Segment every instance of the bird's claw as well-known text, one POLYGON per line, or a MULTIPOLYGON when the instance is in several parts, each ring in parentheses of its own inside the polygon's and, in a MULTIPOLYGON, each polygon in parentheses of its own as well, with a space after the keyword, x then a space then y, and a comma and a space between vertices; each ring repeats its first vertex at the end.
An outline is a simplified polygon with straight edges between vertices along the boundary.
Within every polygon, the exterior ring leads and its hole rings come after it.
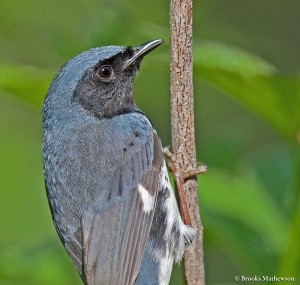
POLYGON ((168 167, 174 178, 175 183, 178 195, 179 205, 180 210, 183 221, 186 225, 191 225, 191 222, 189 212, 185 195, 184 190, 184 181, 188 179, 192 178, 207 171, 207 169, 206 165, 201 163, 195 168, 191 168, 187 169, 184 171, 182 171, 173 153, 171 152, 169 147, 164 147, 163 152, 167 160, 167 163, 168 167))
POLYGON ((184 171, 180 169, 179 165, 174 155, 170 150, 169 146, 163 148, 163 152, 165 156, 167 159, 167 164, 174 177, 179 175, 182 176, 183 180, 186 180, 192 178, 196 176, 204 173, 208 170, 206 164, 200 162, 199 164, 197 161, 197 167, 195 168, 189 168, 185 170, 184 171))

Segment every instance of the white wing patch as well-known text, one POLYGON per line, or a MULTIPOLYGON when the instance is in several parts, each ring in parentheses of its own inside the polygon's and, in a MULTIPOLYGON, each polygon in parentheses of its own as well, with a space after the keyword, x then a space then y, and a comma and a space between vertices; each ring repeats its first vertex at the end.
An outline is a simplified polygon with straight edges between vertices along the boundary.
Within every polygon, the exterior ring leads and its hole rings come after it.
POLYGON ((138 190, 143 203, 143 210, 145 213, 149 213, 150 211, 154 209, 155 200, 156 199, 149 194, 149 193, 142 185, 138 184, 138 190))

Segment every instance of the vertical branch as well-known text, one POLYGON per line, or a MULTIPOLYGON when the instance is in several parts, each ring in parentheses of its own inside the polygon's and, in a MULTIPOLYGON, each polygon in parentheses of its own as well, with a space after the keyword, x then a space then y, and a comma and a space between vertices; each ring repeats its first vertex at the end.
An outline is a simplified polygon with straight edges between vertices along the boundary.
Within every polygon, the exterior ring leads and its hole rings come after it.
MULTIPOLYGON (((194 119, 194 102, 193 98, 192 65, 192 0, 171 0, 170 11, 171 56, 170 70, 171 92, 171 113, 172 135, 172 148, 176 159, 181 169, 191 169, 196 167, 196 153, 195 142, 194 119)), ((198 202, 197 182, 194 178, 185 181, 184 188, 193 228, 197 231, 196 236, 191 246, 187 247, 184 257, 185 274, 188 285, 205 285, 204 274, 203 245, 203 230, 200 217, 198 202)))

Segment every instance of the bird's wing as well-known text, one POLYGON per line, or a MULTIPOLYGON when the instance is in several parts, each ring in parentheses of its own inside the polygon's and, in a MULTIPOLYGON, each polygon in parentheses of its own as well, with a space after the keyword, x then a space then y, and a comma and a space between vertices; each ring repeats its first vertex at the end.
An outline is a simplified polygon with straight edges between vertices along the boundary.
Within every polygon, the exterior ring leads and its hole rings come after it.
POLYGON ((87 210, 81 220, 81 225, 69 241, 64 244, 68 252, 86 284, 91 285, 132 285, 138 274, 144 251, 145 246, 151 226, 154 212, 162 162, 162 150, 160 141, 156 133, 151 126, 145 135, 145 128, 139 133, 138 129, 132 129, 133 134, 128 134, 127 146, 123 148, 124 154, 122 162, 112 173, 107 175, 112 176, 105 206, 100 208, 95 205, 87 210))

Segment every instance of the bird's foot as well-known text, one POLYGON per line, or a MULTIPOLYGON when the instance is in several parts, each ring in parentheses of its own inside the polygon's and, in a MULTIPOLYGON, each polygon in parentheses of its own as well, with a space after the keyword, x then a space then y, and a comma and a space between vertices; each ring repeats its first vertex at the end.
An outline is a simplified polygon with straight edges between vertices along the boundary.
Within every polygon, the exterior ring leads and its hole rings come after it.
POLYGON ((177 191, 180 211, 184 224, 189 225, 191 225, 191 222, 188 208, 186 198, 184 191, 184 184, 185 180, 192 178, 207 171, 207 166, 201 163, 195 168, 189 168, 183 171, 180 167, 179 164, 174 155, 170 150, 168 146, 162 149, 167 160, 167 164, 169 169, 173 176, 175 183, 177 191))

